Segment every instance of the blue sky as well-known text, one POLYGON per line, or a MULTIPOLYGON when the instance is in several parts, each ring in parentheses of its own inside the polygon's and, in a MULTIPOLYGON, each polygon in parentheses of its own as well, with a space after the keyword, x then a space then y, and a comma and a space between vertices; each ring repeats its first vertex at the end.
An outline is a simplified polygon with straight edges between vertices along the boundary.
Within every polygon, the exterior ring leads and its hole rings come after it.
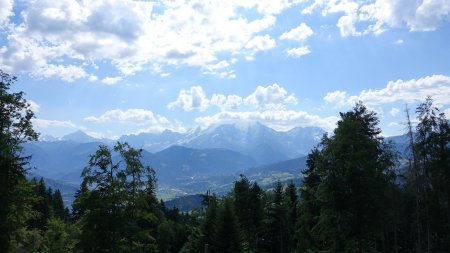
POLYGON ((44 135, 61 136, 80 129, 93 136, 115 138, 121 135, 145 132, 160 132, 166 129, 183 132, 197 126, 206 127, 213 124, 259 121, 277 130, 288 130, 294 127, 316 126, 332 131, 341 111, 349 110, 359 99, 378 113, 384 135, 396 135, 404 132, 404 103, 408 103, 413 113, 415 105, 430 94, 442 111, 450 114, 450 0, 357 0, 179 1, 44 1, 22 1, 0 0, 0 69, 18 77, 14 90, 23 90, 36 112, 35 128, 44 135))

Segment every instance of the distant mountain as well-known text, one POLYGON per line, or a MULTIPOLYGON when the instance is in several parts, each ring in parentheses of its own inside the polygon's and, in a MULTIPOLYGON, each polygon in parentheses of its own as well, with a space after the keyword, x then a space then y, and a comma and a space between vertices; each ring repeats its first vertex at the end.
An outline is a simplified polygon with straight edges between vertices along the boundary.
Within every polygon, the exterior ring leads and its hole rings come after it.
MULTIPOLYGON (((286 132, 278 132, 258 123, 250 125, 221 125, 202 130, 198 128, 185 134, 166 131, 160 134, 144 134, 132 136, 122 136, 121 141, 128 141, 133 147, 144 148, 142 159, 144 163, 153 167, 156 172, 159 196, 165 199, 192 194, 203 193, 207 190, 218 193, 224 193, 231 189, 233 182, 239 178, 239 174, 243 174, 253 181, 257 181, 262 187, 269 188, 278 180, 285 182, 292 180, 299 184, 302 177, 301 172, 306 166, 306 157, 302 154, 307 154, 312 147, 318 142, 324 131, 318 128, 295 128, 286 132), (147 149, 166 147, 162 150, 151 153, 147 149)), ((32 155, 30 166, 36 168, 29 171, 34 175, 58 182, 67 182, 71 185, 81 183, 81 172, 88 162, 89 156, 97 150, 99 145, 113 145, 91 137, 86 137, 84 133, 79 132, 65 138, 70 140, 28 142, 24 144, 24 155, 32 155)), ((386 138, 394 143, 394 148, 400 152, 404 151, 407 144, 407 136, 395 136, 386 138)))
POLYGON ((251 156, 261 164, 280 161, 305 155, 319 142, 325 131, 320 128, 315 127, 295 128, 287 132, 278 132, 260 123, 255 123, 242 126, 235 124, 229 124, 212 126, 192 137, 180 143, 181 145, 194 148, 224 148, 241 152, 247 155, 251 156))
POLYGON ((32 158, 30 162, 30 166, 36 168, 31 170, 31 173, 35 173, 43 177, 66 181, 67 182, 80 182, 80 171, 87 165, 90 155, 94 153, 102 143, 98 142, 82 143, 71 141, 54 141, 50 142, 40 141, 35 142, 24 143, 24 155, 32 155, 32 158), (75 170, 77 174, 73 174, 75 170))
MULTIPOLYGON (((155 153, 151 153, 144 150, 142 159, 144 163, 153 167, 157 174, 158 184, 164 187, 174 188, 178 187, 190 192, 192 189, 188 187, 183 187, 194 181, 204 181, 211 177, 220 177, 242 171, 249 167, 254 167, 257 163, 254 159, 238 152, 224 149, 195 149, 178 146, 173 146, 162 151, 155 153)), ((102 143, 97 142, 81 143, 70 141, 43 142, 39 141, 24 144, 24 155, 32 155, 30 166, 36 168, 30 172, 44 177, 69 182, 80 183, 81 179, 80 175, 83 169, 87 165, 90 155, 94 153, 102 143)))
POLYGON ((51 135, 42 135, 44 136, 39 136, 39 140, 42 141, 59 141, 59 139, 51 135))
MULTIPOLYGON (((127 142, 132 146, 136 148, 141 148, 153 153, 163 150, 175 145, 198 149, 226 149, 236 151, 244 154, 250 156, 260 164, 264 164, 274 162, 295 158, 307 154, 319 141, 325 131, 320 128, 315 127, 295 128, 286 132, 279 132, 260 123, 246 123, 214 125, 205 129, 195 128, 186 133, 180 133, 167 130, 160 133, 141 133, 137 135, 123 135, 118 140, 122 142, 127 142)), ((107 139, 97 139, 81 131, 77 131, 61 138, 61 140, 71 141, 80 143, 101 142, 107 144, 111 144, 115 142, 107 139)))
POLYGON ((398 153, 402 155, 402 157, 407 157, 410 151, 409 150, 409 139, 407 135, 405 133, 404 135, 388 137, 387 136, 386 141, 392 141, 394 150, 398 152, 398 153))
POLYGON ((80 130, 78 130, 74 132, 69 134, 62 137, 61 140, 66 141, 71 141, 81 143, 99 142, 103 143, 108 144, 114 143, 115 141, 110 139, 104 138, 97 138, 90 135, 80 130))
POLYGON ((168 130, 166 130, 161 133, 141 133, 137 135, 124 135, 118 140, 121 142, 128 142, 132 146, 136 148, 141 148, 146 150, 150 152, 157 152, 167 148, 173 145, 177 145, 186 135, 168 130))

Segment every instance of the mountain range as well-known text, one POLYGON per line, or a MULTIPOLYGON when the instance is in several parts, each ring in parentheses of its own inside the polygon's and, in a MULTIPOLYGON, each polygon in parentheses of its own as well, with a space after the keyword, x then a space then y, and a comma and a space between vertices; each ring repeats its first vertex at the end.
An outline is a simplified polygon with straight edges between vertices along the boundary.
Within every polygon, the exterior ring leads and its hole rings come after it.
MULTIPOLYGON (((168 130, 160 133, 142 133, 135 135, 125 135, 119 138, 119 142, 128 142, 131 146, 142 149, 142 159, 144 163, 151 166, 155 169, 158 182, 158 193, 164 198, 190 194, 202 193, 209 189, 218 192, 226 192, 241 173, 245 174, 249 179, 268 186, 278 180, 299 180, 306 163, 306 154, 319 142, 325 131, 316 127, 297 128, 284 132, 277 131, 259 123, 251 124, 235 124, 215 125, 205 129, 196 128, 186 133, 179 133, 168 130)), ((64 183, 75 184, 81 183, 81 172, 88 162, 89 156, 97 150, 99 145, 113 146, 116 141, 108 139, 97 139, 81 131, 77 131, 58 139, 47 135, 39 141, 25 143, 23 152, 27 155, 32 155, 31 166, 33 175, 64 183)), ((394 142, 405 138, 397 137, 394 142)))

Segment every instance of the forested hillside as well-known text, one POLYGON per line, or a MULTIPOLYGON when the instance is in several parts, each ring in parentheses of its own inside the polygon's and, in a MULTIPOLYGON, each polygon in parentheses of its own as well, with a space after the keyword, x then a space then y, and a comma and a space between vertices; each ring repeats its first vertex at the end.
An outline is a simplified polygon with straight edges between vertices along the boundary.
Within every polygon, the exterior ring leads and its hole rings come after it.
MULTIPOLYGON (((285 184, 278 181, 268 191, 242 174, 228 194, 217 196, 209 191, 201 196, 202 207, 186 212, 166 207, 163 201, 157 199, 155 191, 158 176, 150 163, 146 165, 142 150, 134 148, 125 142, 119 142, 112 147, 101 145, 91 154, 81 174, 83 182, 76 193, 72 209, 64 208, 61 191, 47 187, 42 179, 27 180, 29 157, 22 157, 23 143, 39 138, 32 125, 33 113, 22 92, 10 93, 10 87, 16 79, 1 71, 0 116, 0 252, 230 252, 447 252, 450 248, 450 122, 427 97, 416 109, 417 126, 413 127, 407 110, 407 121, 408 157, 401 157, 392 144, 381 137, 378 115, 359 102, 349 111, 342 113, 332 135, 324 135, 319 145, 309 152, 306 169, 297 171, 304 177, 301 188, 292 183, 285 184), (400 171, 400 159, 406 159, 408 166, 400 171)), ((293 166, 294 162, 277 166, 293 166)))

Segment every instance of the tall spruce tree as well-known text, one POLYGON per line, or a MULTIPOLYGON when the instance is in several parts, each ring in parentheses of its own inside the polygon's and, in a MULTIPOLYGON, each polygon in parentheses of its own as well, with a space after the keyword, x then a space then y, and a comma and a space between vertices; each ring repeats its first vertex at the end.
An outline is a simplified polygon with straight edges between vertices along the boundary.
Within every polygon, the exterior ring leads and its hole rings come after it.
POLYGON ((320 207, 320 213, 317 222, 312 230, 318 235, 317 239, 321 241, 323 249, 337 252, 341 251, 352 252, 368 252, 377 251, 379 242, 383 239, 383 220, 386 202, 385 192, 387 188, 394 181, 394 174, 392 169, 395 164, 395 155, 380 135, 381 131, 378 127, 378 119, 375 112, 369 111, 361 102, 356 104, 352 111, 340 114, 341 118, 333 136, 323 139, 317 167, 317 174, 320 178, 320 182, 317 188, 316 197, 317 203, 320 207))

